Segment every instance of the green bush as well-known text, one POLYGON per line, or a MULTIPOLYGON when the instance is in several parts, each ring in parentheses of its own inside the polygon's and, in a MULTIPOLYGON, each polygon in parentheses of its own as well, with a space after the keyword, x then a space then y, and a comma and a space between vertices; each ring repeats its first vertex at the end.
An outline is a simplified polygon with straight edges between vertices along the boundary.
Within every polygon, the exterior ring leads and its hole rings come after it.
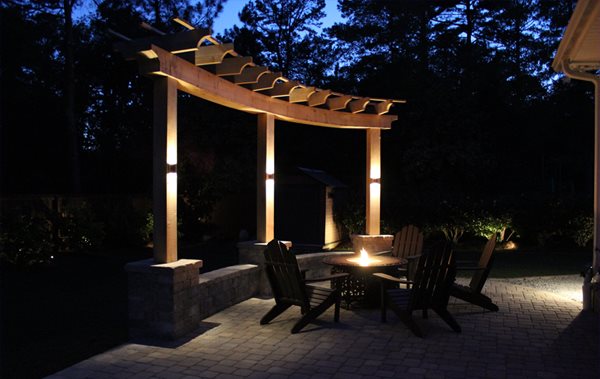
POLYGON ((456 244, 468 229, 471 217, 470 212, 465 203, 461 203, 453 201, 442 200, 433 210, 429 212, 429 219, 426 228, 430 233, 441 232, 447 240, 456 244))
POLYGON ((3 212, 0 224, 0 259, 11 264, 22 267, 45 263, 49 262, 54 246, 52 239, 51 226, 46 215, 41 215, 28 213, 20 214, 16 214, 12 212, 3 212))
POLYGON ((592 199, 580 198, 541 198, 523 198, 514 216, 513 220, 523 242, 541 247, 559 244, 570 245, 574 242, 578 245, 585 245, 592 237, 593 222, 591 212, 592 199))
POLYGON ((498 242, 506 242, 516 233, 512 221, 512 210, 496 201, 475 201, 468 198, 460 199, 443 200, 436 204, 425 207, 422 212, 424 219, 424 231, 428 234, 441 233, 447 240, 457 244, 464 235, 488 238, 496 232, 498 236, 498 242))
POLYGON ((58 218, 59 238, 60 241, 59 250, 64 252, 83 251, 91 251, 96 250, 102 246, 105 236, 104 223, 97 220, 96 216, 87 201, 69 201, 61 210, 58 218))
POLYGON ((110 197, 101 197, 90 200, 96 219, 104 225, 104 234, 105 232, 104 245, 107 247, 137 247, 144 246, 150 241, 151 231, 148 230, 148 215, 151 211, 150 206, 150 201, 146 199, 136 200, 128 196, 112 196, 110 197))
POLYGON ((350 197, 348 201, 334 203, 334 218, 336 223, 340 225, 342 238, 346 239, 353 234, 364 234, 365 230, 365 210, 364 203, 359 200, 356 194, 350 194, 350 197))
POLYGON ((588 243, 592 241, 593 237, 594 220, 592 216, 586 215, 578 215, 569 221, 569 235, 577 245, 581 247, 585 247, 588 243))
POLYGON ((488 239, 494 234, 497 234, 497 242, 501 243, 509 241, 514 234, 514 228, 512 225, 512 217, 506 213, 499 216, 495 216, 489 213, 485 210, 481 210, 479 214, 471 217, 468 227, 469 232, 476 236, 488 239))

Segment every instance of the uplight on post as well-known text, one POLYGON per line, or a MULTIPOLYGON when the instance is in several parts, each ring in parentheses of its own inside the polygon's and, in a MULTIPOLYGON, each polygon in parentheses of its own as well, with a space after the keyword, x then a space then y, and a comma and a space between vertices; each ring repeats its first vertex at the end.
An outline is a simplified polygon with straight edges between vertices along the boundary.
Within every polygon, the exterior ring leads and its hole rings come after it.
POLYGON ((369 177, 372 183, 374 181, 379 182, 381 178, 381 167, 378 161, 377 163, 373 162, 371 165, 370 169, 370 173, 369 177))
POLYGON ((166 245, 167 251, 177 251, 177 166, 169 164, 167 165, 166 184, 167 188, 166 205, 166 245))
MULTIPOLYGON (((267 173, 265 176, 265 187, 266 213, 266 225, 274 225, 274 213, 273 211, 275 203, 275 186, 274 173, 267 173)), ((266 229, 266 239, 270 241, 270 240, 274 238, 272 228, 266 229)))

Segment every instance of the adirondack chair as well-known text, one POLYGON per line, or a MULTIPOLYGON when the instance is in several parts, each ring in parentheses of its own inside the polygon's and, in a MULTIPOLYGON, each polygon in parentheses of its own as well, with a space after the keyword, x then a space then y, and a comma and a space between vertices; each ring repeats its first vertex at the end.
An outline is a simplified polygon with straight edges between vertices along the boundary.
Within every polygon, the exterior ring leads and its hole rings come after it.
POLYGON ((496 243, 496 235, 494 234, 487 242, 484 247, 477 265, 468 265, 464 263, 459 263, 457 270, 473 270, 474 273, 468 286, 461 285, 456 283, 453 284, 450 290, 450 295, 492 311, 498 311, 498 306, 487 296, 481 293, 481 291, 490 273, 494 258, 493 254, 496 243))
POLYGON ((409 280, 413 279, 416 267, 416 260, 423 250, 423 241, 424 239, 423 234, 415 225, 406 225, 395 235, 391 254, 392 256, 406 259, 408 263, 405 268, 400 269, 401 273, 409 280))
POLYGON ((428 317, 427 310, 432 309, 456 332, 461 332, 461 327, 447 309, 449 297, 449 290, 455 278, 455 264, 452 249, 448 244, 434 246, 430 251, 424 253, 419 257, 415 274, 414 280, 410 281, 381 273, 373 274, 381 280, 381 322, 387 322, 387 309, 390 308, 411 331, 418 337, 423 337, 423 332, 412 316, 413 311, 422 310, 424 319, 428 317), (405 283, 409 282, 413 285, 409 288, 390 288, 389 283, 405 283))
POLYGON ((288 250, 285 244, 276 240, 269 242, 264 253, 266 274, 272 289, 276 304, 260 320, 261 325, 267 324, 290 307, 294 305, 301 308, 302 317, 293 327, 291 331, 294 334, 298 332, 331 306, 335 304, 334 321, 339 322, 340 301, 341 301, 340 291, 336 288, 331 289, 307 284, 307 282, 313 282, 330 280, 334 283, 344 278, 349 274, 336 274, 323 278, 305 280, 299 268, 295 255, 288 250))

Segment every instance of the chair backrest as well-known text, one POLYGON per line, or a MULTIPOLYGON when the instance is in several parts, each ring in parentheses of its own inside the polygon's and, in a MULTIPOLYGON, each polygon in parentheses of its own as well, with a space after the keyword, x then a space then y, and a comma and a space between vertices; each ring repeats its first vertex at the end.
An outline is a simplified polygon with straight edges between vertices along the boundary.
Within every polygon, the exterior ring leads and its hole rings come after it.
POLYGON ((452 249, 449 243, 433 245, 430 250, 423 253, 419 258, 411 289, 411 296, 409 306, 411 310, 429 308, 434 304, 447 304, 449 296, 449 290, 455 278, 456 268, 452 249))
POLYGON ((490 237, 490 239, 486 243, 483 249, 479 260, 478 265, 479 270, 476 270, 470 282, 469 286, 471 290, 480 293, 490 273, 494 258, 493 253, 495 248, 496 242, 496 233, 490 237))
POLYGON ((408 256, 418 255, 422 253, 423 247, 423 234, 415 225, 408 225, 403 227, 400 231, 395 234, 392 251, 392 256, 400 258, 404 258, 408 256))
POLYGON ((286 245, 280 241, 273 240, 267 244, 267 248, 264 252, 266 273, 272 289, 276 302, 281 303, 296 305, 303 307, 308 307, 308 299, 303 278, 299 269, 295 255, 287 249, 286 245))

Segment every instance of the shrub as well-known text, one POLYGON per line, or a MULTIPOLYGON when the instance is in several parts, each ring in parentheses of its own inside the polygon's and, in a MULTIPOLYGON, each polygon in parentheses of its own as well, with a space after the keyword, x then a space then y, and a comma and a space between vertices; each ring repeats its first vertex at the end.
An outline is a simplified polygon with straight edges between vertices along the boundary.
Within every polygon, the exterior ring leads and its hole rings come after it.
POLYGON ((104 234, 105 232, 104 244, 109 247, 135 247, 144 246, 150 241, 150 237, 148 229, 148 214, 150 211, 150 200, 144 198, 138 199, 134 199, 128 196, 104 196, 90 200, 97 222, 104 224, 104 234))
POLYGON ((54 246, 52 239, 51 228, 48 218, 43 215, 26 213, 22 214, 16 214, 12 212, 3 212, 0 224, 0 259, 17 266, 22 267, 49 262, 54 246))
POLYGON ((514 229, 512 225, 512 218, 509 214, 504 214, 500 216, 491 215, 487 210, 481 210, 479 215, 473 215, 470 219, 468 227, 469 232, 476 236, 488 239, 494 234, 497 234, 497 242, 501 243, 509 241, 514 234, 514 229))
POLYGON ((365 209, 363 203, 359 200, 355 194, 351 194, 348 201, 334 203, 334 214, 335 222, 340 225, 342 238, 347 238, 352 234, 363 234, 365 230, 365 209))
POLYGON ((94 212, 86 201, 69 201, 62 209, 58 218, 59 237, 60 243, 59 250, 64 252, 83 251, 92 251, 97 249, 102 246, 105 237, 104 224, 96 219, 94 212))
POLYGON ((427 224, 426 230, 433 232, 438 231, 442 233, 447 240, 456 244, 468 229, 470 217, 470 213, 465 203, 461 203, 454 201, 443 200, 429 216, 429 221, 427 224))
POLYGON ((588 215, 578 215, 569 221, 569 235, 577 245, 581 247, 585 247, 593 238, 593 234, 594 222, 593 217, 588 215))

